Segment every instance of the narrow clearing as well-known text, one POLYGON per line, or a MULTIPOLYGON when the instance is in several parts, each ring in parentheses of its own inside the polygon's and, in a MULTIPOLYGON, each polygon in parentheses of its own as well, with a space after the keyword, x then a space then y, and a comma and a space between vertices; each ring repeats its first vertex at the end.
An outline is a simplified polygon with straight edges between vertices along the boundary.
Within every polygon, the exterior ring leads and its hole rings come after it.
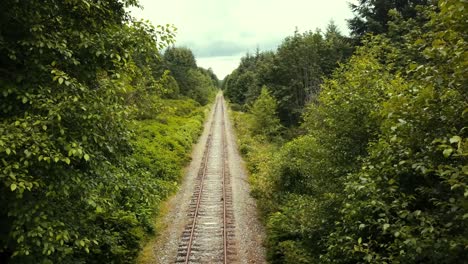
POLYGON ((204 131, 193 151, 191 164, 187 167, 184 180, 180 190, 169 202, 170 211, 163 220, 165 228, 153 248, 154 258, 151 263, 265 263, 265 250, 262 244, 264 236, 264 230, 258 221, 255 201, 250 197, 247 176, 243 162, 237 151, 236 142, 228 116, 224 98, 219 94, 208 120, 205 125, 204 131))

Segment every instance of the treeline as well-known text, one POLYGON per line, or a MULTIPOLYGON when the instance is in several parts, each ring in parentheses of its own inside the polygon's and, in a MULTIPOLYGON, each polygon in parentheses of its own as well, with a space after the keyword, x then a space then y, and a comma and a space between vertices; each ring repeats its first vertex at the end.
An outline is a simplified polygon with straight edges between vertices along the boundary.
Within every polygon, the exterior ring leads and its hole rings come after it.
POLYGON ((223 83, 225 94, 232 102, 241 105, 251 105, 259 95, 263 85, 267 85, 278 102, 278 113, 284 125, 291 126, 298 125, 304 106, 315 99, 323 78, 330 75, 339 64, 351 55, 353 48, 349 43, 349 39, 342 35, 334 24, 330 23, 325 33, 319 31, 300 33, 296 30, 293 36, 287 37, 275 52, 259 52, 242 58, 239 67, 226 77, 223 83))
MULTIPOLYGON (((263 81, 257 86, 266 85, 251 103, 243 106, 246 112, 233 113, 241 144, 241 150, 246 156, 253 186, 253 193, 258 199, 267 229, 269 258, 272 263, 463 263, 468 257, 467 201, 468 191, 468 149, 467 130, 468 118, 467 55, 468 25, 466 17, 467 2, 454 0, 439 0, 438 3, 427 1, 361 1, 353 7, 357 15, 350 23, 355 52, 329 75, 322 81, 312 99, 298 112, 299 131, 280 113, 286 109, 280 102, 296 97, 292 88, 282 97, 277 97, 280 92, 274 82, 263 81), (285 136, 298 135, 291 140, 285 136), (284 126, 278 125, 280 117, 284 126), (297 132, 286 133, 292 129, 297 132)), ((230 84, 229 78, 224 89, 234 103, 242 103, 235 96, 236 83, 230 84)), ((296 88, 297 79, 289 77, 283 81, 296 88)), ((284 44, 272 55, 274 60, 284 44)), ((294 66, 299 69, 306 64, 299 64, 294 66)), ((243 63, 231 76, 237 74, 243 63)))
POLYGON ((127 7, 138 4, 135 0, 85 1, 6 1, 2 2, 0 15, 0 263, 133 263, 141 246, 142 239, 154 232, 153 221, 160 201, 177 188, 182 166, 187 162, 191 145, 201 131, 207 108, 202 106, 208 102, 215 92, 217 79, 211 71, 198 68, 189 49, 169 47, 162 55, 162 49, 173 44, 175 30, 169 25, 156 27, 135 20, 126 11, 127 7), (190 60, 190 65, 183 64, 183 60, 190 60))
POLYGON ((211 69, 205 69, 197 66, 195 58, 191 50, 184 47, 169 47, 164 54, 164 64, 166 67, 174 77, 178 85, 175 85, 173 89, 176 92, 171 94, 171 97, 177 98, 177 96, 181 95, 189 97, 204 105, 207 104, 213 93, 213 89, 206 89, 209 88, 217 87, 219 83, 218 79, 211 69))

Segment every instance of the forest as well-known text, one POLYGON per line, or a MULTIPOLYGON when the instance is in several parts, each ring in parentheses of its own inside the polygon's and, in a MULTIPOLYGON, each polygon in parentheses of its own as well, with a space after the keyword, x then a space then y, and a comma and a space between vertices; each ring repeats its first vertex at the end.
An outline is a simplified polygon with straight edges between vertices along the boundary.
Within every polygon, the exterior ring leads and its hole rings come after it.
POLYGON ((202 125, 217 88, 218 80, 211 70, 199 68, 190 49, 173 46, 175 30, 171 25, 156 26, 136 20, 127 14, 126 7, 138 4, 135 0, 89 1, 18 1, 8 0, 2 2, 0 13, 0 225, 0 263, 134 263, 143 241, 155 232, 153 220, 162 201, 176 190, 181 177, 181 170, 188 160, 192 145, 202 131, 202 125))
POLYGON ((251 175, 252 193, 257 199, 267 231, 268 260, 272 263, 464 263, 468 257, 468 202, 468 138, 467 36, 468 29, 467 16, 468 2, 455 0, 423 1, 418 0, 406 1, 361 0, 351 6, 356 17, 348 21, 351 37, 343 36, 332 22, 325 31, 294 32, 292 36, 286 37, 276 51, 258 52, 244 56, 238 68, 224 80, 223 89, 230 100, 241 151, 245 158, 251 175))
POLYGON ((113 0, 27 1, 3 0, 0 14, 0 263, 135 263, 145 243, 159 232, 155 224, 163 202, 178 190, 193 144, 199 138, 217 92, 221 89, 231 108, 230 114, 237 132, 239 149, 245 160, 250 175, 251 195, 255 197, 266 232, 267 259, 271 263, 462 263, 468 258, 468 83, 468 0, 359 0, 349 6, 356 16, 348 21, 350 36, 343 35, 332 21, 324 31, 294 31, 273 51, 257 51, 242 58, 238 67, 221 82, 211 69, 199 67, 191 48, 174 46, 177 29, 169 24, 156 26, 132 17, 127 8, 140 6, 138 0, 113 0))

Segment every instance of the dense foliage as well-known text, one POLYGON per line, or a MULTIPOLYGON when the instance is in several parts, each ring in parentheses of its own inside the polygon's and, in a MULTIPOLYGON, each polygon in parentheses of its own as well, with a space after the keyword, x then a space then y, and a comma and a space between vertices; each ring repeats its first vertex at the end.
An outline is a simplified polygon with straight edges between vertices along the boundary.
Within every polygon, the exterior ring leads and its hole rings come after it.
MULTIPOLYGON (((156 27, 134 20, 126 13, 125 8, 138 2, 131 0, 88 1, 7 1, 2 2, 0 15, 0 263, 131 263, 139 251, 141 238, 152 231, 152 219, 158 204, 175 186, 191 143, 198 135, 204 115, 199 104, 190 100, 167 101, 161 98, 178 97, 178 84, 166 69, 165 64, 159 56, 159 50, 173 42, 172 27, 156 27)), ((203 88, 209 91, 214 90, 211 84, 203 88)))
POLYGON ((419 6, 429 5, 435 2, 432 0, 394 0, 390 1, 386 0, 360 0, 355 4, 349 4, 356 16, 348 21, 352 36, 357 40, 362 39, 367 34, 381 34, 389 31, 389 22, 392 20, 390 10, 396 10, 404 19, 418 18, 417 10, 419 6))
POLYGON ((293 36, 287 37, 275 52, 257 52, 254 56, 248 55, 242 59, 239 67, 224 80, 224 88, 226 96, 234 103, 242 105, 249 105, 260 95, 261 87, 266 85, 278 103, 278 113, 283 124, 287 126, 297 125, 301 119, 301 115, 307 103, 314 101, 324 77, 330 75, 335 68, 351 54, 352 50, 345 37, 340 34, 336 26, 331 22, 324 35, 320 31, 300 33, 296 31, 293 36))
POLYGON ((255 134, 263 136, 268 139, 270 139, 279 134, 281 127, 280 122, 277 116, 276 109, 277 111, 277 104, 276 100, 272 97, 266 87, 262 87, 261 93, 260 94, 249 110, 252 114, 253 117, 251 131, 255 134))
POLYGON ((207 103, 210 97, 214 91, 216 86, 218 86, 218 79, 211 69, 205 69, 197 67, 195 57, 190 49, 182 47, 169 47, 164 54, 164 58, 168 68, 179 85, 179 91, 182 96, 188 96, 194 99, 203 105, 207 103))
POLYGON ((348 62, 340 67, 323 83, 316 102, 308 105, 302 126, 305 134, 283 145, 273 144, 247 132, 250 128, 245 126, 247 114, 236 114, 235 119, 241 141, 241 149, 245 153, 252 176, 253 192, 258 199, 267 225, 269 257, 273 263, 462 263, 468 256, 466 249, 467 239, 468 156, 467 123, 468 119, 467 54, 468 26, 465 11, 468 7, 466 1, 440 0, 438 5, 430 5, 422 9, 418 19, 408 19, 394 10, 388 33, 369 38, 356 52, 348 62))

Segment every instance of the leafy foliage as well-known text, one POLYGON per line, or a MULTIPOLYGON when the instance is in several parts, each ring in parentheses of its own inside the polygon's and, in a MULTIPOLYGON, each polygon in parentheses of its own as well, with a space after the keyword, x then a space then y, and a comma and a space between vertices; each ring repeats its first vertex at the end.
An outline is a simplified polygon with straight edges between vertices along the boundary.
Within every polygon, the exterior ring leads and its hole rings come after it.
POLYGON ((226 78, 224 85, 227 97, 236 104, 251 104, 259 95, 263 85, 268 86, 272 94, 278 102, 278 114, 283 124, 287 126, 294 126, 298 124, 306 104, 314 100, 319 91, 319 87, 324 76, 328 76, 337 67, 339 62, 350 56, 352 49, 332 22, 324 35, 320 32, 306 32, 302 34, 297 31, 291 36, 286 38, 275 53, 268 52, 262 53, 258 52, 253 56, 248 55, 241 59, 241 64, 233 73, 226 78))
POLYGON ((396 1, 374 0, 359 0, 357 4, 350 4, 351 7, 356 16, 347 21, 353 37, 359 40, 369 33, 374 34, 381 34, 387 32, 391 18, 390 11, 397 11, 404 19, 408 19, 417 17, 417 7, 419 6, 432 4, 433 0, 410 0, 396 1))
POLYGON ((274 136, 278 135, 279 131, 281 127, 279 120, 276 114, 277 103, 273 97, 269 93, 266 87, 263 87, 261 93, 250 109, 250 111, 253 117, 251 129, 253 133, 261 135, 271 139, 274 136))
POLYGON ((181 47, 171 47, 166 50, 164 54, 164 58, 170 71, 179 85, 179 90, 181 95, 190 97, 203 105, 207 104, 208 101, 213 98, 215 89, 218 85, 218 80, 215 74, 209 69, 208 70, 197 67, 195 57, 190 49, 181 47))
POLYGON ((165 73, 159 54, 159 49, 173 43, 172 27, 156 27, 133 20, 123 9, 138 2, 133 0, 125 1, 113 0, 109 1, 5 1, 0 13, 0 208, 0 262, 19 263, 131 263, 138 252, 142 238, 152 231, 151 219, 159 202, 173 189, 190 144, 201 130, 199 106, 193 102, 171 102, 186 112, 170 111, 161 98, 177 93, 178 84, 165 73), (149 144, 155 135, 157 143, 149 144), (178 133, 163 134, 166 130, 178 133))
POLYGON ((339 258, 382 262, 419 263, 454 263, 466 257, 466 195, 466 117, 464 113, 468 107, 466 97, 466 77, 457 70, 465 63, 455 57, 459 49, 466 49, 466 33, 456 30, 467 26, 459 10, 466 8, 456 1, 440 1, 440 13, 432 13, 429 21, 426 26, 430 29, 414 40, 412 33, 407 42, 409 49, 420 48, 421 36, 430 44, 423 48, 426 62, 419 65, 409 64, 405 73, 408 87, 392 93, 378 114, 382 118, 378 140, 369 145, 369 154, 359 172, 349 175, 346 181, 346 206, 342 208, 343 218, 330 238, 328 244, 341 246, 339 250, 333 246, 326 256, 328 260, 339 258), (357 240, 343 240, 347 235, 357 240), (450 35, 450 43, 446 38, 450 35))
POLYGON ((280 147, 261 141, 254 135, 240 133, 241 141, 252 175, 253 193, 259 200, 267 224, 269 257, 273 263, 457 263, 467 258, 466 247, 468 234, 466 225, 467 211, 467 111, 468 107, 466 71, 467 23, 465 12, 468 3, 452 0, 440 0, 438 6, 429 6, 420 12, 424 16, 417 20, 398 16, 390 23, 388 34, 379 35, 365 41, 352 58, 323 83, 316 102, 309 104, 303 118, 305 134, 280 147), (271 151, 259 155, 257 149, 271 151))
POLYGON ((229 75, 225 79, 223 83, 223 89, 226 96, 234 103, 241 105, 250 105, 259 96, 261 87, 260 82, 266 78, 273 64, 274 53, 268 52, 259 53, 259 51, 255 56, 247 55, 241 59, 240 66, 229 75))

